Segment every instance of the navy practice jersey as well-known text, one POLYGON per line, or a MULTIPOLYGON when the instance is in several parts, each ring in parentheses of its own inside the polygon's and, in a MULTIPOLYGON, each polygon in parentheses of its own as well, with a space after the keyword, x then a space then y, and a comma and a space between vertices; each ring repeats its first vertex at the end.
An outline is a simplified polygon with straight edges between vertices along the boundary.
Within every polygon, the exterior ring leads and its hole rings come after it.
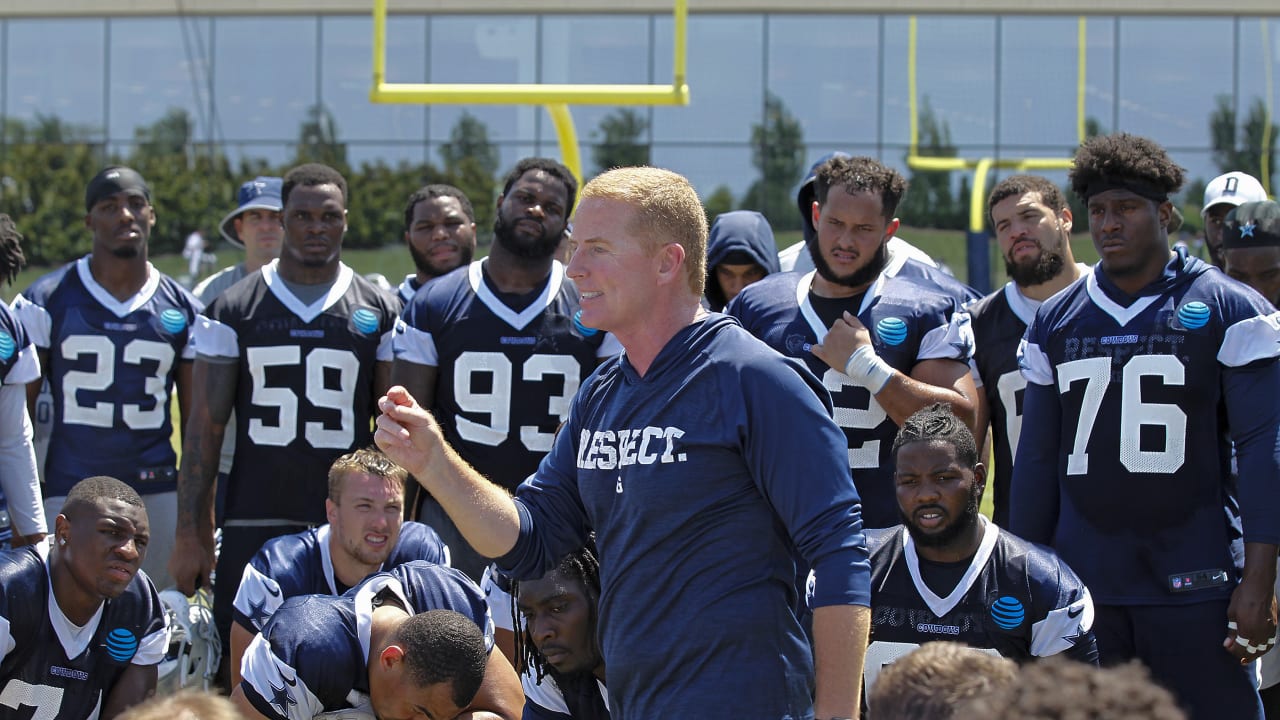
POLYGON ((596 530, 601 572, 598 631, 609 674, 610 709, 616 718, 719 717, 804 717, 811 712, 811 647, 796 617, 795 556, 801 557, 821 572, 816 605, 868 605, 868 569, 855 489, 842 454, 844 442, 816 378, 799 363, 778 355, 727 316, 713 313, 676 333, 641 377, 624 355, 606 361, 575 396, 568 420, 539 471, 516 491, 521 528, 516 547, 497 563, 517 578, 538 578, 585 542, 588 528, 596 530))
POLYGON ((978 548, 952 591, 941 597, 926 584, 914 541, 903 525, 867 532, 872 574, 872 630, 864 669, 868 692, 880 671, 898 658, 930 641, 954 641, 1019 661, 1059 654, 1097 664, 1097 645, 1092 631, 1094 609, 1088 589, 1068 566, 1048 548, 1028 543, 980 517, 986 531, 978 548))
POLYGON ((169 632, 164 608, 150 579, 140 570, 119 597, 105 601, 100 610, 83 628, 72 623, 62 612, 51 592, 48 566, 44 557, 34 548, 28 547, 0 552, 0 668, 0 716, 10 720, 95 720, 104 701, 129 665, 152 666, 162 661, 168 648, 169 632))
POLYGON ((193 358, 189 337, 202 304, 180 285, 148 264, 148 278, 136 295, 123 301, 117 300, 93 279, 87 256, 41 278, 15 298, 13 309, 38 349, 48 352, 48 367, 42 368, 50 382, 54 412, 44 477, 46 496, 64 496, 79 480, 96 475, 115 476, 144 494, 173 491, 176 486, 176 456, 171 444, 170 398, 179 362, 193 358))
POLYGON ((342 597, 311 595, 286 600, 251 643, 243 656, 241 688, 249 701, 264 717, 285 720, 310 720, 321 713, 353 708, 369 710, 368 668, 370 632, 375 596, 385 591, 391 592, 411 615, 438 609, 454 610, 473 620, 483 631, 487 650, 493 647, 493 629, 486 603, 474 583, 458 570, 421 561, 414 561, 372 576, 342 597))
POLYGON ((551 671, 540 680, 535 679, 531 670, 523 674, 521 679, 526 698, 522 720, 610 720, 608 695, 606 686, 591 674, 585 673, 564 684, 570 687, 566 692, 551 671))
POLYGON ((1001 528, 1008 525, 1009 482, 1012 476, 1013 459, 1021 429, 1021 408, 1026 382, 1018 367, 1017 351, 1026 329, 1040 303, 1021 294, 1011 280, 1001 289, 966 307, 975 341, 972 361, 989 410, 995 466, 993 476, 994 511, 992 518, 1001 528))
POLYGON ((1178 254, 1162 276, 1126 307, 1109 295, 1100 267, 1042 305, 1028 331, 1019 361, 1029 384, 1012 491, 1011 530, 1028 539, 1051 544, 1087 583, 1099 604, 1179 604, 1226 598, 1233 590, 1243 555, 1239 508, 1244 510, 1244 529, 1261 542, 1277 542, 1280 517, 1275 396, 1257 397, 1256 379, 1275 378, 1280 350, 1280 315, 1261 296, 1201 261, 1178 254), (1230 443, 1225 412, 1242 451, 1239 493, 1229 471, 1230 443), (1257 434, 1246 428, 1259 423, 1257 434))
MULTIPOLYGON (((738 318, 746 329, 783 354, 803 361, 823 382, 835 405, 835 418, 846 434, 849 465, 863 503, 863 520, 866 527, 887 527, 900 521, 892 477, 891 447, 898 428, 868 389, 856 384, 841 371, 833 369, 811 352, 811 346, 824 340, 828 328, 809 302, 814 272, 803 275, 792 273, 774 274, 745 288, 726 309, 738 318)), ((915 279, 901 276, 900 267, 889 266, 868 289, 856 314, 871 333, 875 352, 887 363, 907 376, 920 360, 947 359, 967 363, 972 350, 972 336, 966 324, 950 322, 960 304, 954 297, 933 291, 915 279)), ((915 263, 902 258, 902 265, 915 263)))
POLYGON ((564 267, 556 261, 543 291, 521 312, 507 307, 483 277, 484 259, 428 282, 404 311, 403 321, 398 324, 394 347, 397 359, 439 368, 433 409, 450 444, 481 474, 511 490, 530 474, 551 447, 553 435, 566 416, 571 398, 601 358, 617 354, 622 349, 609 334, 582 326, 577 320, 579 297, 575 285, 564 276, 564 267))
POLYGON ((41 373, 37 351, 25 328, 4 303, 0 303, 0 382, 6 385, 25 385, 39 378, 41 373))
POLYGON ((405 278, 396 288, 396 292, 404 307, 407 307, 421 286, 418 282, 415 274, 408 274, 405 278))
MULTIPOLYGON (((245 568, 234 602, 234 619, 247 629, 256 633, 281 604, 290 597, 309 594, 341 595, 348 588, 340 588, 335 577, 331 555, 331 527, 326 524, 317 528, 275 538, 266 542, 245 568)), ((422 560, 441 565, 449 566, 449 551, 436 532, 428 526, 417 522, 404 522, 397 543, 380 569, 386 571, 412 560, 422 560)))
POLYGON ((323 524, 328 471, 335 458, 372 442, 371 419, 375 414, 374 373, 376 361, 391 361, 390 338, 398 311, 398 302, 343 264, 329 293, 308 306, 294 296, 278 274, 275 260, 223 293, 210 305, 196 328, 195 339, 199 354, 214 359, 235 358, 239 368, 235 398, 236 450, 228 485, 225 516, 230 519, 266 519, 323 524))

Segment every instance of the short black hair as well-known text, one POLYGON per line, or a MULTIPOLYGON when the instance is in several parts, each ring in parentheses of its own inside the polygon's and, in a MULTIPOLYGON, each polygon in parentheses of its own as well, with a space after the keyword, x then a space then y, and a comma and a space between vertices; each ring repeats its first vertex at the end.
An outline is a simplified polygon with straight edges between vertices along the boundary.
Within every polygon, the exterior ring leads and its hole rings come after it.
POLYGON ((129 505, 146 509, 143 501, 136 490, 118 479, 107 476, 94 476, 82 480, 75 484, 67 495, 60 514, 69 515, 82 505, 97 505, 101 500, 112 499, 121 501, 129 505))
POLYGON ((840 186, 850 194, 860 192, 877 193, 881 196, 883 215, 887 219, 894 217, 898 206, 907 190, 907 181, 895 170, 872 158, 863 156, 853 157, 834 155, 815 169, 815 198, 820 206, 825 205, 831 187, 840 186))
POLYGON ((334 185, 340 189, 344 206, 348 203, 348 185, 342 174, 330 166, 318 163, 307 163, 293 168, 287 172, 283 179, 281 194, 281 200, 282 206, 287 204, 290 193, 297 186, 314 187, 324 185, 334 185))
POLYGON ((474 223, 476 219, 476 213, 475 208, 471 207, 471 201, 464 192, 453 186, 442 183, 433 183, 421 187, 409 197, 409 203, 404 206, 404 228, 406 233, 413 224, 413 210, 421 201, 441 197, 450 197, 456 199, 462 208, 462 214, 467 216, 467 219, 474 223))
MULTIPOLYGON (((554 570, 546 575, 556 574, 563 578, 577 580, 581 586, 588 605, 588 619, 591 635, 594 640, 601 584, 594 533, 588 535, 584 548, 565 556, 554 570)), ((550 666, 546 664, 541 654, 536 648, 526 624, 518 623, 515 641, 516 673, 523 674, 531 668, 534 672, 536 681, 540 682, 547 673, 550 666)), ((515 618, 521 617, 518 607, 520 593, 520 582, 511 582, 512 613, 515 618)))
POLYGON ((505 177, 502 192, 504 197, 513 186, 525 173, 536 170, 540 170, 557 179, 565 186, 567 194, 567 202, 565 210, 566 218, 570 215, 575 204, 578 190, 578 183, 572 172, 564 165, 550 158, 528 157, 520 160, 516 165, 505 177))
POLYGON ((1082 200, 1087 201, 1089 187, 1104 180, 1121 181, 1138 184, 1170 195, 1177 192, 1185 181, 1185 170, 1172 161, 1164 148, 1150 138, 1126 133, 1093 136, 1084 141, 1078 149, 1069 176, 1072 191, 1082 200))
POLYGON ((483 633, 474 621, 455 611, 444 609, 437 609, 408 617, 395 631, 391 642, 404 650, 405 667, 411 680, 419 687, 447 682, 451 684, 453 704, 462 709, 472 702, 484 679, 488 658, 488 651, 483 633))
POLYGON ((987 202, 987 213, 990 217, 993 207, 1003 200, 1011 196, 1019 197, 1029 192, 1037 192, 1040 196, 1043 204, 1048 207, 1056 213, 1069 206, 1060 188, 1046 178, 1034 175, 1016 174, 1003 179, 993 188, 987 202))
POLYGON ((0 281, 11 283, 16 279, 20 270, 26 263, 21 244, 24 238, 17 228, 16 224, 9 215, 0 213, 0 281))
POLYGON ((973 434, 967 426, 954 414, 950 405, 945 403, 935 403, 915 412, 905 420, 894 440, 891 451, 895 461, 900 448, 908 443, 937 441, 951 444, 956 450, 957 459, 968 467, 976 466, 978 462, 978 452, 973 434))

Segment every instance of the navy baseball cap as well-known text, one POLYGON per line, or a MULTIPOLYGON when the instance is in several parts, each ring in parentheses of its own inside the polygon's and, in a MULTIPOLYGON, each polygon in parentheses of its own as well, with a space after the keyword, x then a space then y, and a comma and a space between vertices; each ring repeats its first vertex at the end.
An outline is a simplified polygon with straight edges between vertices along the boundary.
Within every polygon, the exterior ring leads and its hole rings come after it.
POLYGON ((1280 204, 1273 201, 1257 201, 1243 203, 1230 211, 1225 220, 1222 242, 1223 249, 1280 246, 1280 204))
POLYGON ((243 184, 238 191, 238 207, 224 217, 219 226, 220 234, 231 244, 239 248, 244 247, 235 229, 234 219, 247 210, 256 209, 281 212, 283 207, 282 196, 282 178, 261 176, 243 184))

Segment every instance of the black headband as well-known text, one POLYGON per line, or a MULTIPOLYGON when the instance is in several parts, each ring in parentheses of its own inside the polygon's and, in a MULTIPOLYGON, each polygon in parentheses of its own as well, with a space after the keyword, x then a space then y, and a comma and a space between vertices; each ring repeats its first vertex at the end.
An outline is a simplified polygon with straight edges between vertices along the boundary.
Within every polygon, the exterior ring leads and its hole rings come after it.
POLYGON ((1158 203, 1162 203, 1168 201, 1168 191, 1144 180, 1120 176, 1100 176, 1091 180, 1085 188, 1084 197, 1086 202, 1094 195, 1111 190, 1125 190, 1158 203))
POLYGON ((96 175, 88 184, 85 195, 86 212, 91 211, 95 204, 106 197, 121 192, 135 192, 141 194, 149 203, 151 198, 149 188, 141 175, 130 168, 118 166, 113 166, 105 169, 96 175))

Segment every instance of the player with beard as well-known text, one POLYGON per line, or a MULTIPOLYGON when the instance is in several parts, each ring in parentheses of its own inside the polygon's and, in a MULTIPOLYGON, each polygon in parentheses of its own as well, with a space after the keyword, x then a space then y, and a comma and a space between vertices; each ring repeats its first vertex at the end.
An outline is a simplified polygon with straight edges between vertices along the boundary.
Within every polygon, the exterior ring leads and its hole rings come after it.
MULTIPOLYGON (((576 197, 578 183, 567 168, 551 159, 525 158, 507 176, 497 204, 494 244, 489 256, 431 282, 415 295, 396 327, 393 382, 404 386, 439 419, 448 441, 464 459, 491 480, 511 490, 532 473, 551 446, 554 431, 567 414, 571 397, 600 360, 621 350, 612 337, 578 322, 579 296, 563 265, 554 259, 576 197)), ((424 495, 418 504, 417 518, 435 528, 449 545, 454 565, 478 581, 488 561, 472 549, 434 499, 424 495)))
POLYGON ((1080 278, 1089 268, 1075 262, 1070 243, 1073 216, 1060 189, 1042 176, 1016 175, 1003 179, 991 192, 987 204, 1010 281, 1002 288, 965 307, 976 340, 973 359, 985 397, 984 412, 988 413, 995 456, 993 520, 1002 527, 1008 524, 1009 483, 1012 476, 1012 463, 1021 428, 1020 406, 1026 384, 1017 365, 1017 348, 1040 303, 1080 278))
POLYGON ((267 541, 245 568, 235 598, 230 642, 232 687, 240 682, 240 661, 249 643, 279 606, 290 597, 312 594, 342 595, 374 573, 389 570, 413 559, 449 566, 448 550, 434 530, 420 522, 403 522, 405 471, 375 449, 360 449, 337 458, 329 472, 326 504, 326 525, 267 541))
POLYGON ((418 289, 429 280, 443 275, 471 262, 476 245, 474 208, 466 195, 456 187, 444 184, 428 184, 410 196, 405 211, 405 241, 416 269, 416 274, 408 274, 396 290, 405 305, 410 303, 418 289))
POLYGON ((967 324, 950 322, 960 306, 959 300, 904 270, 918 261, 888 251, 887 244, 900 222, 893 215, 907 187, 901 175, 871 158, 835 156, 816 169, 816 199, 812 214, 817 233, 814 272, 773 274, 745 288, 725 310, 739 319, 745 328, 783 354, 804 361, 831 393, 837 419, 848 440, 848 459, 863 505, 863 522, 868 529, 893 525, 897 517, 888 451, 900 423, 918 409, 934 402, 949 402, 969 423, 976 423, 976 390, 968 365, 973 340, 967 324))
POLYGON ((43 377, 28 384, 28 404, 31 414, 45 377, 52 393, 54 414, 44 475, 48 527, 71 487, 85 477, 107 474, 131 485, 144 499, 155 536, 142 568, 162 587, 168 584, 167 564, 171 550, 176 510, 176 456, 172 443, 171 397, 176 390, 184 424, 187 419, 194 349, 189 339, 202 304, 177 282, 156 270, 148 260, 149 239, 157 219, 150 189, 141 174, 127 167, 109 166, 97 174, 86 186, 84 224, 92 234, 92 253, 38 279, 14 300, 13 310, 37 349, 43 377))
POLYGON ((1070 568, 1049 549, 1022 540, 983 517, 978 510, 987 474, 970 430, 942 403, 918 411, 905 421, 892 446, 895 491, 901 525, 867 532, 872 574, 872 631, 865 666, 868 693, 881 669, 926 642, 944 640, 959 642, 1018 661, 1058 654, 1096 664, 1098 655, 1092 627, 1094 611, 1088 590, 1070 568))

